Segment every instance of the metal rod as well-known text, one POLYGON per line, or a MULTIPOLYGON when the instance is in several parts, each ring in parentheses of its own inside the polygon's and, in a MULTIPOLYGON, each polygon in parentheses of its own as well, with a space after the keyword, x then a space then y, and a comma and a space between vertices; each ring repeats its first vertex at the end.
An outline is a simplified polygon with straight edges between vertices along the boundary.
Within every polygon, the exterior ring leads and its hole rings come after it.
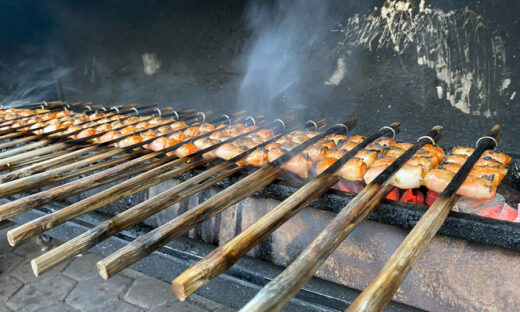
MULTIPOLYGON (((212 159, 205 159, 183 165, 175 170, 165 177, 160 175, 160 173, 188 161, 197 156, 191 156, 187 158, 174 159, 175 157, 171 156, 167 158, 168 162, 162 165, 113 187, 72 205, 60 210, 60 211, 32 221, 17 228, 10 235, 11 239, 11 243, 15 244, 19 240, 28 238, 36 235, 38 231, 51 228, 58 224, 65 222, 79 215, 99 207, 130 195, 140 190, 152 186, 172 177, 183 173, 195 167, 209 162, 212 159)), ((142 157, 155 157, 166 152, 164 151, 150 153, 142 157)), ((127 166, 142 162, 143 160, 139 159, 123 164, 127 166)), ((223 142, 203 151, 206 152, 225 142, 223 142)), ((225 141, 229 142, 244 135, 244 134, 225 141)), ((201 136, 185 141, 184 144, 189 141, 198 139, 201 136)), ((18 204, 16 209, 20 209, 18 204)), ((255 131, 250 131, 249 134, 255 131)))
MULTIPOLYGON (((269 283, 247 304, 243 307, 241 311, 278 311, 308 282, 329 256, 358 224, 365 219, 393 187, 388 182, 404 163, 408 160, 423 146, 430 143, 429 139, 423 137, 398 158, 351 200, 338 214, 311 244, 279 275, 269 283)), ((428 137, 432 138, 437 142, 440 138, 440 132, 443 127, 436 126, 428 133, 428 137)))
POLYGON ((177 297, 182 300, 202 286, 228 269, 245 254, 312 201, 325 192, 338 182, 339 178, 336 173, 348 160, 354 157, 358 152, 377 139, 383 136, 392 137, 398 130, 400 123, 393 123, 387 128, 383 128, 372 135, 357 145, 324 171, 307 183, 245 230, 224 244, 215 249, 208 255, 180 275, 172 281, 172 287, 177 297))
MULTIPOLYGON (((188 197, 197 192, 208 187, 229 176, 241 169, 241 165, 236 165, 236 162, 242 159, 258 148, 266 145, 279 138, 284 130, 277 126, 280 124, 275 124, 272 131, 281 132, 270 139, 232 158, 212 167, 200 174, 158 195, 127 210, 123 213, 111 219, 82 235, 64 244, 58 248, 32 261, 33 270, 36 276, 42 273, 58 263, 93 246, 106 238, 115 234, 132 225, 137 223, 171 205, 176 202, 188 197), (222 171, 234 165, 234 167, 222 173, 222 171), (218 177, 211 177, 219 173, 218 177)), ((218 145, 226 144, 226 142, 238 139, 238 137, 231 140, 227 140, 218 145)), ((203 154, 210 150, 208 148, 200 152, 203 154)))
POLYGON ((211 217, 269 184, 278 178, 282 172, 281 166, 291 158, 319 140, 330 134, 339 133, 345 133, 349 128, 346 123, 350 125, 356 121, 351 121, 344 123, 335 125, 327 131, 318 135, 298 145, 275 160, 271 162, 265 167, 258 169, 232 186, 225 189, 209 199, 169 222, 140 237, 108 257, 98 262, 98 269, 101 276, 106 279, 132 264, 198 224, 211 217))
POLYGON ((349 307, 346 311, 382 311, 388 303, 403 281, 428 244, 438 231, 444 222, 458 198, 457 191, 468 175, 475 164, 486 150, 491 149, 496 146, 499 135, 500 127, 496 124, 491 130, 490 134, 477 142, 477 147, 471 155, 457 172, 452 180, 426 212, 379 272, 367 287, 349 307))

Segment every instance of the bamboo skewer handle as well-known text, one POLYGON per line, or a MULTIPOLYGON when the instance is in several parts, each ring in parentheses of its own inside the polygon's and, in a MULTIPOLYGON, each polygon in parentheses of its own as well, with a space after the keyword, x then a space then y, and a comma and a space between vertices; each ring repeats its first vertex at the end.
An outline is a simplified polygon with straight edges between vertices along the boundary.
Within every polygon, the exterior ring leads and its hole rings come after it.
MULTIPOLYGON (((10 158, 18 156, 20 157, 20 160, 27 159, 19 156, 24 156, 26 151, 27 152, 46 145, 52 142, 50 141, 52 140, 42 140, 30 144, 24 145, 20 147, 8 150, 1 153, 0 154, 0 167, 4 167, 6 163, 17 161, 16 157, 15 160, 10 160, 10 158), (23 154, 20 153, 25 153, 23 154)), ((29 158, 31 157, 33 156, 29 156, 29 158)))
POLYGON ((382 311, 397 290, 416 260, 418 259, 430 240, 434 237, 448 215, 459 196, 455 195, 448 198, 439 198, 429 209, 390 258, 375 278, 362 293, 349 307, 346 311, 382 311))
MULTIPOLYGON (((131 208, 102 224, 90 230, 73 240, 68 242, 61 248, 56 251, 51 251, 42 258, 33 260, 33 269, 36 275, 71 256, 89 248, 105 238, 123 230, 127 227, 135 224, 154 214, 178 201, 188 197, 197 192, 233 174, 242 167, 236 166, 234 160, 250 153, 248 151, 229 160, 221 162, 198 175, 131 208), (221 173, 215 177, 212 176, 233 165, 234 168, 221 173)), ((266 144, 278 137, 278 135, 263 143, 266 144)), ((162 175, 168 178, 171 176, 168 172, 162 175)), ((193 163, 188 169, 192 166, 197 166, 197 163, 193 163)), ((199 152, 204 154, 204 149, 199 152)))
POLYGON ((219 181, 232 175, 240 169, 238 166, 210 179, 204 178, 200 179, 204 183, 198 184, 189 184, 185 182, 178 185, 169 190, 162 193, 125 211, 110 219, 103 222, 95 227, 31 261, 32 268, 35 275, 38 276, 58 264, 73 256, 86 251, 100 242, 118 233, 131 226, 136 224, 166 208, 214 184, 219 181))
POLYGON ((58 179, 60 174, 67 171, 82 167, 101 160, 112 157, 123 152, 123 150, 116 148, 89 158, 67 165, 49 170, 33 175, 12 181, 6 183, 0 184, 0 195, 3 197, 7 196, 40 186, 54 179, 58 179))
MULTIPOLYGON (((17 204, 13 210, 13 202, 7 204, 10 210, 5 210, 8 214, 17 214, 31 209, 44 204, 58 199, 58 197, 42 194, 48 192, 57 192, 61 199, 65 195, 69 196, 82 190, 93 188, 88 185, 93 184, 97 186, 95 187, 108 183, 104 181, 94 180, 93 179, 98 179, 103 176, 103 172, 94 177, 83 179, 79 181, 72 182, 67 185, 68 187, 71 183, 74 187, 69 187, 67 193, 60 187, 33 195, 31 201, 25 201, 25 205, 17 204), (85 181, 85 183, 78 185, 78 184, 85 181), (38 196, 37 199, 33 197, 38 196)), ((53 180, 56 182, 66 180, 72 177, 92 172, 101 168, 110 167, 111 164, 120 163, 122 158, 128 159, 136 157, 143 154, 137 153, 139 154, 133 154, 133 157, 122 157, 118 160, 107 161, 101 164, 74 171, 68 174, 65 174, 53 180)), ((151 155, 143 156, 137 160, 126 164, 122 167, 130 168, 130 165, 137 164, 159 154, 153 153, 151 155)), ((216 166, 208 171, 216 170, 215 173, 224 169, 232 165, 233 161, 216 166)), ((147 168, 152 168, 162 164, 162 161, 157 161, 155 164, 147 165, 147 168)), ((0 206, 0 221, 3 216, 4 211, 2 208, 7 209, 5 206, 0 206)), ((190 156, 192 158, 199 154, 203 154, 206 150, 202 150, 190 156)), ((220 144, 216 144, 206 149, 210 150, 218 146, 220 144)), ((122 171, 121 167, 113 169, 117 171, 122 171)), ((23 168, 23 173, 29 168, 23 168)), ((37 168, 30 168, 34 171, 37 168)), ((0 176, 0 181, 2 181, 2 176, 0 176)), ((16 173, 9 173, 9 175, 16 173)), ((110 174, 108 172, 104 174, 110 174)))
MULTIPOLYGON (((102 224, 88 231, 79 237, 66 243, 56 251, 51 251, 42 257, 33 260, 33 269, 36 275, 71 256, 81 252, 91 247, 106 238, 125 229, 127 227, 142 221, 150 216, 171 205, 176 202, 188 197, 197 192, 212 185, 217 182, 233 174, 242 167, 235 165, 235 160, 238 160, 247 155, 256 148, 253 148, 231 159, 216 165, 180 184, 131 208, 102 224), (225 172, 221 171, 234 165, 234 169, 230 169, 225 172), (219 176, 211 177, 220 172, 219 176)), ((271 139, 261 144, 261 146, 265 145, 279 137, 278 134, 271 139)), ((205 153, 202 149, 201 153, 205 153)))
POLYGON ((36 173, 52 168, 59 164, 65 164, 70 161, 75 159, 86 153, 93 151, 98 147, 94 146, 90 146, 78 150, 72 151, 68 150, 66 154, 57 156, 20 169, 0 175, 0 183, 4 183, 25 177, 29 176, 36 173))
MULTIPOLYGON (((0 220, 6 219, 54 201, 59 200, 84 191, 104 185, 144 170, 148 169, 148 165, 140 167, 135 163, 127 163, 95 174, 91 176, 86 177, 34 194, 0 205, 0 220)), ((134 156, 132 155, 126 155, 124 156, 82 169, 73 173, 80 175, 90 172, 113 166, 129 160, 134 156)), ((64 176, 56 182, 70 178, 72 173, 64 176)))
POLYGON ((18 169, 22 167, 26 167, 38 163, 43 162, 56 157, 59 157, 66 154, 70 153, 70 151, 66 150, 49 154, 45 155, 46 156, 41 156, 37 158, 30 159, 10 165, 9 169, 13 170, 14 169, 18 169))
POLYGON ((241 309, 241 311, 280 311, 287 302, 299 292, 299 291, 322 265, 328 257, 358 224, 378 205, 380 201, 393 187, 386 185, 380 187, 377 185, 368 185, 344 208, 340 212, 320 234, 297 258, 291 265, 273 280, 264 287, 252 300, 241 309))
POLYGON ((180 275, 176 279, 172 281, 172 287, 176 296, 182 301, 188 296, 202 286, 228 269, 251 249, 300 210, 299 208, 305 206, 332 187, 340 179, 335 175, 325 175, 311 183, 307 183, 291 196, 292 198, 302 197, 302 200, 293 201, 289 200, 283 202, 274 209, 271 210, 251 226, 221 246, 215 249, 202 260, 198 262, 180 275))
POLYGON ((83 214, 92 211, 105 205, 121 199, 159 183, 188 171, 195 167, 208 162, 208 160, 202 160, 185 164, 163 175, 161 173, 178 165, 186 161, 184 157, 166 163, 158 167, 152 169, 133 178, 78 202, 53 213, 40 217, 9 231, 7 235, 9 243, 14 246, 18 242, 34 236, 83 214))
POLYGON ((390 129, 384 128, 363 141, 315 178, 300 188, 293 194, 263 216, 251 226, 221 246, 214 250, 200 261, 177 277, 172 283, 173 291, 180 300, 184 299, 203 285, 228 269, 251 249, 316 198, 325 192, 338 182, 340 178, 335 174, 347 161, 356 155, 359 151, 378 138, 387 134, 393 134, 398 131, 399 123, 393 123, 390 129))
MULTIPOLYGON (((70 195, 78 189, 88 189, 89 187, 86 183, 99 185, 98 180, 104 177, 123 170, 122 168, 129 168, 134 165, 139 164, 143 161, 157 156, 164 153, 160 151, 148 154, 130 162, 103 173, 100 173, 92 177, 87 178, 72 182, 62 187, 58 187, 47 191, 36 194, 30 197, 33 200, 27 200, 14 206, 13 203, 0 206, 0 217, 16 214, 29 210, 44 203, 56 200, 60 196, 70 195)), ((56 181, 75 176, 88 172, 92 172, 93 168, 87 168, 59 176, 55 175, 51 175, 53 180, 56 181)), ((83 164, 93 159, 103 158, 103 154, 89 158, 84 161, 77 162, 83 164)), ((177 160, 171 164, 178 164, 188 160, 184 159, 182 160, 177 160)), ((67 166, 56 169, 58 170, 63 170, 67 166)), ((23 168, 18 174, 20 174, 27 168, 23 168)), ((157 166, 162 163, 158 161, 155 166, 157 166)), ((153 184, 154 179, 153 179, 148 182, 153 184)), ((49 171, 39 175, 40 176, 49 172, 49 171)), ((158 170, 165 170, 164 165, 163 168, 158 170)), ((100 193, 95 196, 102 196, 100 193)), ((127 181, 122 185, 126 185, 127 181)), ((96 148, 94 145, 92 148, 96 148)), ((147 185, 145 182, 143 185, 147 185)), ((109 190, 113 191, 113 188, 109 190)), ((56 170, 53 171, 55 174, 56 170)))
MULTIPOLYGON (((264 287, 242 310, 247 311, 278 311, 303 287, 329 256, 358 224, 366 218, 393 187, 388 182, 393 174, 424 145, 429 142, 429 138, 420 140, 403 154, 389 166, 377 177, 354 197, 338 214, 309 246, 278 276, 264 287)), ((440 138, 441 127, 434 127, 427 135, 436 141, 440 138)))
POLYGON ((41 137, 41 135, 33 135, 22 138, 18 138, 21 137, 26 136, 26 133, 22 132, 17 132, 19 133, 13 133, 1 136, 0 137, 0 142, 6 140, 10 140, 12 141, 5 142, 0 144, 0 149, 2 149, 14 146, 23 143, 27 142, 32 141, 41 137), (15 140, 12 139, 17 139, 15 140))
POLYGON ((460 196, 456 194, 457 191, 466 178, 476 162, 486 150, 492 148, 497 144, 500 128, 497 124, 491 129, 491 134, 478 140, 476 149, 457 172, 452 180, 426 212, 409 234, 385 264, 381 270, 367 287, 349 307, 346 311, 382 311, 388 303, 428 244, 438 231, 447 217, 456 201, 460 196))
POLYGON ((158 248, 182 234, 193 227, 254 193, 260 189, 276 180, 282 172, 281 166, 295 155, 299 153, 312 144, 330 134, 337 133, 344 133, 356 124, 357 119, 352 119, 342 124, 338 124, 329 129, 325 132, 315 136, 300 144, 271 162, 265 167, 261 168, 197 206, 182 215, 167 223, 138 238, 129 244, 98 263, 98 269, 101 276, 107 279, 121 270, 149 254, 158 248))
POLYGON ((278 167, 267 166, 259 169, 233 185, 220 192, 208 200, 191 209, 185 213, 146 234, 141 236, 103 260, 99 261, 97 265, 100 274, 103 278, 107 279, 165 244, 179 236, 198 224, 211 217, 235 203, 252 194, 262 187, 271 183, 278 178, 282 170, 278 167))

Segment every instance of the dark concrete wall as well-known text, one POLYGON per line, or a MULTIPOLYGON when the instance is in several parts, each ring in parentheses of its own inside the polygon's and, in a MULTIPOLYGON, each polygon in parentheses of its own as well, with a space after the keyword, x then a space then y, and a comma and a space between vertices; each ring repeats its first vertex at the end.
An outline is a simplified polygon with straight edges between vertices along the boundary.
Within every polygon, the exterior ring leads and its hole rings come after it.
MULTIPOLYGON (((360 116, 359 131, 365 133, 390 121, 401 120, 403 125, 402 139, 412 140, 436 123, 446 126, 444 144, 473 144, 476 138, 494 123, 499 122, 504 126, 503 150, 520 154, 520 147, 514 140, 520 133, 519 119, 520 83, 520 44, 518 26, 519 7, 512 1, 474 3, 470 1, 431 1, 431 7, 456 16, 467 14, 466 6, 473 12, 468 19, 475 29, 469 28, 461 35, 466 35, 477 29, 481 34, 473 39, 468 63, 452 56, 452 63, 460 66, 461 71, 474 67, 475 60, 488 60, 478 64, 489 92, 478 95, 478 86, 474 85, 468 96, 471 107, 469 112, 462 112, 443 96, 439 99, 436 87, 444 87, 435 70, 417 62, 418 53, 414 45, 397 53, 389 47, 377 49, 361 44, 338 46, 338 42, 345 42, 345 33, 331 30, 358 14, 363 17, 374 13, 373 7, 381 8, 384 1, 310 1, 287 5, 268 3, 271 7, 255 28, 245 12, 251 4, 238 1, 22 1, 0 1, 0 101, 7 102, 16 99, 38 100, 59 98, 71 101, 93 101, 109 104, 128 102, 156 102, 161 104, 229 111, 244 107, 253 110, 274 113, 296 106, 307 116, 323 115, 336 121, 340 116, 355 114, 360 116), (271 23, 286 26, 282 20, 287 16, 294 18, 293 27, 302 30, 293 36, 283 37, 285 27, 273 28, 281 41, 264 66, 268 68, 285 57, 289 58, 288 67, 256 77, 260 82, 275 81, 277 99, 266 101, 269 93, 260 88, 257 92, 241 92, 241 85, 248 72, 252 75, 249 56, 262 32, 271 23), (495 37, 503 41, 506 61, 498 64, 487 54, 495 37), (338 85, 325 84, 337 69, 338 59, 347 54, 344 59, 347 70, 338 85), (505 74, 510 82, 504 92, 498 92, 505 74), (292 73, 289 87, 276 89, 287 80, 287 73, 292 73), (160 65, 146 72, 143 63, 160 65), (282 12, 292 5, 299 14, 282 12), (286 38, 298 38, 288 45, 286 38), (485 117, 484 110, 492 113, 485 117), (287 56, 282 53, 287 46, 287 56)), ((446 42, 448 49, 457 50, 463 37, 449 36, 446 42)), ((415 12, 421 3, 417 0, 413 5, 415 12)))

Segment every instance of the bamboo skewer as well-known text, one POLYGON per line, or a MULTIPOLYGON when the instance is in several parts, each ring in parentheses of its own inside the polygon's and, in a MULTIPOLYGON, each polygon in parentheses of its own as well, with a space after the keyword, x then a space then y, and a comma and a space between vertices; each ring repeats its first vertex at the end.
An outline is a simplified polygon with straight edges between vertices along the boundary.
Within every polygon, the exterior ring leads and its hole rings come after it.
MULTIPOLYGON (((67 142, 61 142, 55 143, 56 141, 78 133, 86 129, 96 127, 100 125, 113 122, 114 121, 108 121, 89 126, 77 131, 60 136, 48 138, 44 140, 36 142, 6 151, 0 154, 0 158, 5 158, 0 160, 0 169, 5 167, 12 163, 23 160, 46 154, 66 148, 71 144, 85 142, 93 138, 98 137, 112 130, 108 130, 85 138, 71 140, 67 142), (42 146, 47 146, 43 148, 35 149, 42 146), (24 151, 26 153, 19 154, 24 151)), ((41 135, 46 136, 64 131, 62 128, 57 130, 41 135)), ((137 124, 142 121, 138 121, 131 124, 125 125, 113 130, 121 129, 130 125, 137 124)), ((121 118, 124 120, 131 117, 121 118)), ((104 117, 98 119, 104 119, 104 117)), ((153 117, 148 118, 152 119, 153 117)))
POLYGON ((486 150, 494 148, 497 142, 500 128, 497 124, 492 129, 490 135, 483 137, 477 141, 477 148, 458 171, 452 180, 426 212, 379 272, 367 287, 349 307, 346 311, 382 311, 399 287, 416 261, 417 261, 428 244, 438 231, 444 222, 458 198, 461 197, 455 193, 464 181, 475 164, 486 150))
MULTIPOLYGON (((72 160, 76 159, 84 154, 97 150, 97 145, 91 145, 86 147, 78 149, 79 148, 74 148, 70 150, 66 150, 64 154, 45 160, 43 158, 47 157, 48 155, 42 156, 36 159, 38 161, 33 164, 23 168, 18 169, 15 171, 10 172, 0 175, 0 189, 2 183, 10 182, 11 181, 22 178, 47 170, 54 168, 59 165, 65 165, 72 160)), ((9 167, 11 168, 14 166, 9 163, 9 167)), ((15 163, 16 166, 21 163, 15 163)), ((54 155, 56 154, 49 154, 54 155)))
POLYGON ((52 153, 44 156, 39 157, 34 159, 30 159, 25 161, 19 162, 15 164, 10 165, 9 169, 14 169, 31 165, 33 165, 36 163, 41 162, 57 157, 58 157, 66 154, 70 152, 68 150, 64 150, 64 151, 52 153))
MULTIPOLYGON (((15 127, 11 127, 13 125, 18 121, 14 119, 13 118, 13 122, 7 123, 0 125, 0 128, 7 127, 11 128, 0 130, 0 135, 5 135, 31 126, 37 123, 38 122, 35 122, 15 127)), ((21 117, 16 119, 24 119, 22 118, 28 119, 32 117, 34 117, 38 115, 47 113, 50 112, 59 111, 62 109, 57 109, 55 108, 48 111, 49 112, 34 114, 36 115, 21 117)))
MULTIPOLYGON (((48 177, 92 163, 106 158, 111 157, 144 145, 149 143, 161 136, 172 135, 169 133, 149 139, 133 145, 122 148, 114 148, 108 151, 102 149, 102 146, 106 146, 124 139, 129 136, 130 136, 150 130, 146 129, 124 136, 118 138, 101 144, 88 146, 79 150, 72 149, 70 153, 56 158, 50 159, 44 162, 9 173, 4 176, 0 176, 0 179, 4 178, 5 180, 0 180, 2 182, 10 181, 18 179, 12 183, 17 181, 23 185, 27 180, 22 180, 33 177, 33 181, 38 181, 38 183, 44 183, 48 177), (38 174, 31 176, 32 174, 46 170, 59 163, 62 163, 80 156, 81 154, 95 151, 99 153, 79 162, 57 168, 38 174)), ((25 189, 35 187, 30 183, 24 186, 25 189)), ((95 136, 100 136, 97 134, 87 138, 79 139, 77 140, 82 140, 91 138, 95 136)), ((0 183, 0 195, 3 186, 0 183)), ((153 128, 157 128, 166 124, 161 124, 163 125, 152 127, 153 128)))
MULTIPOLYGON (((42 137, 42 135, 35 135, 24 137, 19 139, 6 142, 2 143, 0 143, 0 150, 3 149, 11 147, 38 139, 42 137)), ((14 133, 10 134, 0 137, 0 141, 15 138, 20 136, 24 136, 28 133, 22 132, 18 132, 20 133, 14 133)))
POLYGON ((127 245, 106 258, 98 262, 97 267, 102 278, 107 279, 132 264, 174 239, 205 220, 211 218, 212 216, 244 198, 253 194, 260 188, 273 182, 280 176, 282 169, 278 167, 269 166, 259 169, 232 186, 214 196, 208 200, 169 222, 136 239, 127 245), (233 192, 225 192, 231 188, 233 192))
MULTIPOLYGON (((22 192, 22 191, 34 188, 47 184, 55 179, 59 178, 59 175, 64 172, 85 166, 104 159, 109 158, 121 153, 117 148, 113 150, 109 150, 99 154, 80 161, 42 172, 36 174, 0 184, 0 197, 4 197, 22 192)), ((90 147, 78 151, 83 152, 90 147)), ((68 155, 58 157, 61 158, 68 155)), ((95 149, 95 146, 91 147, 95 149)))
POLYGON ((343 133, 354 126, 356 121, 352 120, 344 124, 339 124, 331 128, 326 132, 318 135, 302 143, 280 157, 266 166, 256 170, 256 171, 202 203, 183 214, 146 234, 140 237, 101 261, 97 264, 100 275, 106 279, 139 260, 198 224, 220 212, 246 197, 254 193, 263 187, 271 183, 279 177, 283 171, 280 166, 306 148, 329 134, 338 133, 343 133))
POLYGON ((177 159, 159 166, 110 188, 78 202, 53 213, 35 219, 9 231, 7 235, 9 243, 13 246, 18 242, 32 237, 83 214, 94 210, 112 202, 119 200, 151 186, 167 180, 186 172, 197 166, 207 163, 206 159, 190 163, 186 163, 171 171, 161 174, 161 173, 182 163, 185 159, 177 159))
MULTIPOLYGON (((6 120, 0 121, 0 128, 7 127, 8 127, 20 121, 28 120, 29 119, 52 112, 55 112, 63 110, 68 110, 67 108, 59 107, 46 108, 42 107, 41 109, 42 111, 31 115, 21 116, 6 120)), ((0 133, 4 134, 4 131, 9 130, 11 129, 3 129, 5 130, 0 130, 0 133)), ((16 127, 15 130, 20 128, 16 127)))
POLYGON ((103 240, 129 227, 142 221, 152 215, 177 202, 190 196, 195 193, 212 185, 233 174, 243 167, 236 165, 236 161, 241 160, 257 148, 267 145, 280 137, 280 134, 230 159, 212 167, 198 175, 133 207, 105 222, 101 224, 54 250, 32 261, 33 270, 36 276, 42 273, 51 267, 74 255, 86 250, 103 240), (216 177, 211 177, 216 174, 234 165, 234 167, 221 174, 216 177))
MULTIPOLYGON (((51 189, 27 196, 0 206, 0 220, 6 219, 11 217, 56 200, 68 197, 79 192, 83 191, 105 184, 104 181, 117 174, 126 172, 134 167, 159 155, 158 153, 144 155, 136 159, 128 161, 133 155, 129 155, 123 156, 117 159, 125 162, 117 166, 100 172, 90 176, 61 185, 51 189)), ((110 160, 98 165, 98 169, 108 166, 117 160, 110 160)), ((86 169, 93 169, 91 167, 86 169)))
MULTIPOLYGON (((17 145, 23 143, 31 141, 57 133, 66 131, 68 127, 64 128, 61 128, 50 132, 39 134, 34 135, 9 142, 5 142, 0 145, 0 149, 9 147, 17 145)), ((118 111, 119 113, 121 115, 125 115, 131 113, 135 113, 137 109, 131 109, 120 112, 119 111, 120 110, 128 108, 132 108, 136 105, 129 105, 112 107, 111 110, 118 111)), ((27 131, 19 131, 19 132, 7 134, 0 137, 0 141, 1 141, 27 135, 27 131)), ((85 124, 94 123, 101 120, 112 117, 116 114, 110 113, 101 117, 78 124, 76 124, 80 126, 85 124)), ((107 122, 97 123, 96 125, 83 128, 81 131, 85 129, 92 128, 103 124, 113 122, 111 121, 107 122)), ((44 126, 34 129, 30 129, 29 133, 46 128, 44 126)), ((149 105, 144 107, 140 107, 140 109, 154 107, 149 105)), ((80 132, 79 131, 75 133, 69 133, 69 136, 80 132)), ((29 127, 31 125, 24 125, 23 128, 29 127)), ((128 118, 122 118, 123 120, 128 118)))
POLYGON ((390 165, 350 201, 327 226, 313 242, 279 275, 269 283, 247 304, 240 311, 278 311, 308 282, 329 256, 358 224, 365 219, 393 187, 389 182, 394 173, 424 145, 431 142, 430 138, 436 142, 440 139, 440 132, 443 127, 435 126, 426 137, 422 137, 410 148, 390 165))
POLYGON ((0 168, 11 162, 15 162, 19 159, 22 160, 43 154, 53 152, 60 149, 67 147, 66 143, 58 143, 58 149, 52 149, 52 146, 47 148, 38 149, 38 153, 33 153, 27 157, 23 157, 25 152, 36 149, 43 146, 47 145, 53 141, 49 139, 46 139, 29 144, 25 144, 22 146, 0 153, 0 168), (17 156, 12 157, 16 154, 17 156))
POLYGON ((338 182, 339 178, 335 173, 350 159, 369 144, 381 136, 393 136, 398 131, 399 123, 394 123, 389 126, 394 130, 383 128, 373 135, 369 137, 339 159, 330 167, 300 188, 278 205, 267 213, 251 226, 224 244, 215 249, 203 259, 179 275, 172 283, 173 291, 180 300, 184 300, 188 296, 202 286, 228 269, 251 249, 307 205, 338 182))
POLYGON ((203 183, 194 185, 189 189, 181 191, 182 186, 171 188, 176 189, 175 195, 165 196, 161 193, 155 198, 153 207, 146 206, 144 202, 102 223, 82 234, 38 257, 31 261, 31 266, 35 275, 38 276, 71 257, 86 251, 100 242, 108 238, 154 214, 184 199, 188 198, 192 195, 236 173, 241 168, 238 166, 204 181, 203 183))
MULTIPOLYGON (((174 156, 166 157, 167 160, 175 159, 120 184, 103 191, 54 213, 38 218, 16 228, 8 233, 8 240, 14 245, 17 241, 29 238, 55 226, 87 212, 91 211, 110 203, 145 189, 188 171, 209 162, 213 159, 204 159, 181 165, 180 167, 167 173, 161 174, 163 172, 192 159, 220 145, 256 131, 256 130, 240 135, 202 150, 186 158, 174 159, 174 156)), ((5 208, 6 213, 14 213, 13 208, 18 212, 22 210, 19 204, 16 205, 2 206, 0 213, 3 215, 5 208)), ((176 146, 173 146, 165 150, 148 154, 142 157, 154 157, 176 146)), ((123 164, 127 167, 143 161, 140 159, 123 164)), ((210 132, 178 144, 181 145, 209 134, 210 132)), ((31 201, 26 202, 25 210, 34 201, 34 197, 31 201)), ((59 194, 63 194, 60 189, 59 194)), ((103 174, 99 174, 98 178, 103 174)))
MULTIPOLYGON (((28 197, 0 206, 0 220, 29 210, 52 201, 57 200, 58 196, 63 196, 67 197, 75 193, 76 191, 81 190, 91 185, 93 186, 100 185, 106 178, 129 169, 146 161, 152 159, 165 153, 172 148, 176 148, 189 141, 187 141, 161 151, 148 153, 148 154, 137 153, 129 156, 125 160, 141 155, 140 157, 127 162, 118 166, 79 180, 71 182, 65 185, 56 187, 52 189, 28 196, 28 197)), ((68 178, 93 171, 106 166, 108 162, 60 176, 54 176, 53 182, 61 181, 68 178)), ((165 160, 158 160, 147 166, 150 168, 163 164, 165 160)), ((167 161, 175 158, 173 157, 166 157, 167 161)), ((203 135, 190 140, 195 140, 205 135, 203 135)), ((193 155, 199 155, 197 152, 193 155)))

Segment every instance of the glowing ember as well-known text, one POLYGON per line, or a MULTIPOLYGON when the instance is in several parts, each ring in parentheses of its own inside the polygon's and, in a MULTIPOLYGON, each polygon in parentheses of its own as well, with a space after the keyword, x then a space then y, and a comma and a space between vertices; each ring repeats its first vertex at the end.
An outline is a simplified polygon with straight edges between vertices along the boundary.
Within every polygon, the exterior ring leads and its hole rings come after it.
POLYGON ((399 200, 400 196, 400 190, 397 188, 393 188, 391 192, 386 196, 387 199, 392 200, 399 200))
POLYGON ((426 195, 425 202, 426 205, 431 206, 437 198, 439 195, 439 193, 429 190, 428 191, 426 195))
POLYGON ((512 208, 509 205, 505 204, 504 205, 494 206, 494 207, 482 209, 475 213, 481 216, 492 218, 500 220, 504 220, 514 222, 518 219, 519 215, 518 211, 512 208))
POLYGON ((422 192, 418 189, 407 189, 402 195, 400 199, 400 201, 408 203, 419 204, 423 204, 424 202, 424 196, 422 192))

